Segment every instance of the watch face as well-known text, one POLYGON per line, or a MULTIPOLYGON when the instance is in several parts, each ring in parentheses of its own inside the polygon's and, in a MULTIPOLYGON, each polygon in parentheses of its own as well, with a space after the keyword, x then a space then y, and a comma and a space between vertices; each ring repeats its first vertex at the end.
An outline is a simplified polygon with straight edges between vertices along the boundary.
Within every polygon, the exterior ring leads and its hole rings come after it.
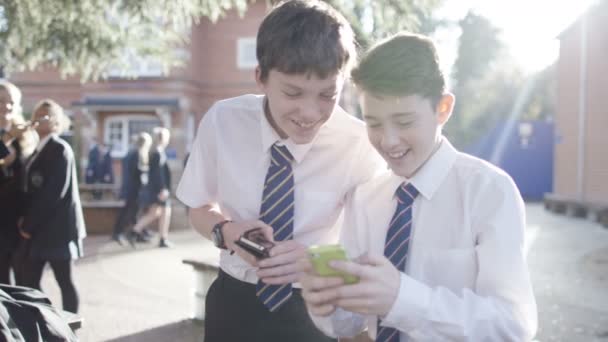
POLYGON ((223 243, 221 234, 219 229, 215 228, 212 232, 212 238, 213 242, 216 247, 223 247, 223 243))

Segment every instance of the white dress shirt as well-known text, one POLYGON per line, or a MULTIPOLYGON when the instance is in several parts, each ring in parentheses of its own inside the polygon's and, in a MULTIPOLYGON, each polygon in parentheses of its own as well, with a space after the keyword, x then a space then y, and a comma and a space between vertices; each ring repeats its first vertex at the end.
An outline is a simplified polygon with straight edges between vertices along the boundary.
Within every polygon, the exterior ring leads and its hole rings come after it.
MULTIPOLYGON (((334 243, 338 241, 341 214, 347 196, 357 186, 386 168, 386 164, 369 143, 363 122, 349 115, 338 107, 311 143, 298 145, 289 139, 282 141, 265 117, 263 108, 264 96, 246 95, 216 102, 202 119, 186 166, 177 190, 177 197, 188 206, 194 208, 217 203, 223 215, 235 221, 258 219, 264 184, 270 161, 270 148, 277 140, 286 146, 294 158, 293 168, 295 189, 294 239, 306 245, 334 243)), ((252 283, 257 283, 256 270, 237 255, 231 255, 226 251, 222 251, 220 257, 220 268, 235 278, 252 283)))
MULTIPOLYGON (((515 184, 506 173, 486 162, 455 150, 444 137, 441 146, 410 180, 420 193, 413 204, 413 225, 405 274, 401 272, 400 287, 395 303, 380 324, 400 330, 403 341, 437 341, 528 341, 534 336, 537 326, 537 310, 524 253, 524 239, 525 217, 524 204, 515 184)), ((395 192, 399 185, 406 180, 389 171, 358 188, 345 210, 345 224, 340 238, 350 258, 366 253, 383 256, 386 232, 397 205, 395 192)), ((339 309, 329 318, 312 317, 316 324, 329 335, 352 336, 367 328, 370 336, 375 338, 377 317, 359 315, 339 309)))

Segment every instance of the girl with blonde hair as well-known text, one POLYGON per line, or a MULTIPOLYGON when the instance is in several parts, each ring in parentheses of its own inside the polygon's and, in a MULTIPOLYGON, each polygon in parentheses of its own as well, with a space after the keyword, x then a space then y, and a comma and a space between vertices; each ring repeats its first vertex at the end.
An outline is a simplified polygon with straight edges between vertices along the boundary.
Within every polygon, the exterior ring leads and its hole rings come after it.
POLYGON ((3 138, 3 142, 10 142, 6 144, 8 154, 0 160, 0 212, 0 283, 10 283, 10 273, 12 268, 16 284, 21 284, 23 279, 20 270, 21 261, 17 257, 17 248, 19 244, 18 223, 19 217, 23 211, 22 172, 26 158, 31 154, 37 142, 37 134, 31 130, 25 128, 29 125, 22 116, 21 103, 21 92, 15 85, 5 80, 0 80, 0 134, 3 138))

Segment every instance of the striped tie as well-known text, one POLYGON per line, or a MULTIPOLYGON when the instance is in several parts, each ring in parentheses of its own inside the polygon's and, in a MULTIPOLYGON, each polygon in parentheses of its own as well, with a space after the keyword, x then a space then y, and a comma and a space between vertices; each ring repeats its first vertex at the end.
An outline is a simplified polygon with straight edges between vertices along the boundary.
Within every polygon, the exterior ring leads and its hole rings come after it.
MULTIPOLYGON (((398 270, 404 271, 406 263, 411 230, 412 228, 412 205, 418 193, 417 189, 410 183, 402 183, 396 191, 396 195, 398 203, 395 213, 389 225, 385 243, 384 254, 398 270)), ((383 327, 378 323, 376 342, 399 342, 399 331, 393 328, 383 327)))
MULTIPOLYGON (((294 208, 294 185, 293 172, 291 164, 293 158, 285 146, 279 146, 275 143, 271 149, 271 162, 266 177, 260 214, 260 219, 264 222, 273 227, 275 241, 280 241, 293 239, 294 208)), ((256 290, 256 294, 262 302, 271 312, 275 311, 291 297, 292 293, 292 288, 291 284, 278 285, 272 285, 264 284, 261 280, 257 283, 256 290)))

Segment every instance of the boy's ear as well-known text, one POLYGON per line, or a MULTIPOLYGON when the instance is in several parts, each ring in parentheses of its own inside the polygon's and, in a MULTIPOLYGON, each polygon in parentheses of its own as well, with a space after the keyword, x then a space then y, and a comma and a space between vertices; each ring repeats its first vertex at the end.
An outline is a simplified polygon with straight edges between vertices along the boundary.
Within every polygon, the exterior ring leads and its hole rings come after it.
POLYGON ((441 98, 437 105, 436 111, 437 115, 438 125, 442 125, 446 124, 450 117, 452 113, 454 107, 455 101, 455 96, 451 93, 445 93, 441 98))
POLYGON ((262 90, 264 85, 264 84, 261 78, 261 70, 259 66, 256 66, 255 71, 255 77, 256 83, 262 90))

